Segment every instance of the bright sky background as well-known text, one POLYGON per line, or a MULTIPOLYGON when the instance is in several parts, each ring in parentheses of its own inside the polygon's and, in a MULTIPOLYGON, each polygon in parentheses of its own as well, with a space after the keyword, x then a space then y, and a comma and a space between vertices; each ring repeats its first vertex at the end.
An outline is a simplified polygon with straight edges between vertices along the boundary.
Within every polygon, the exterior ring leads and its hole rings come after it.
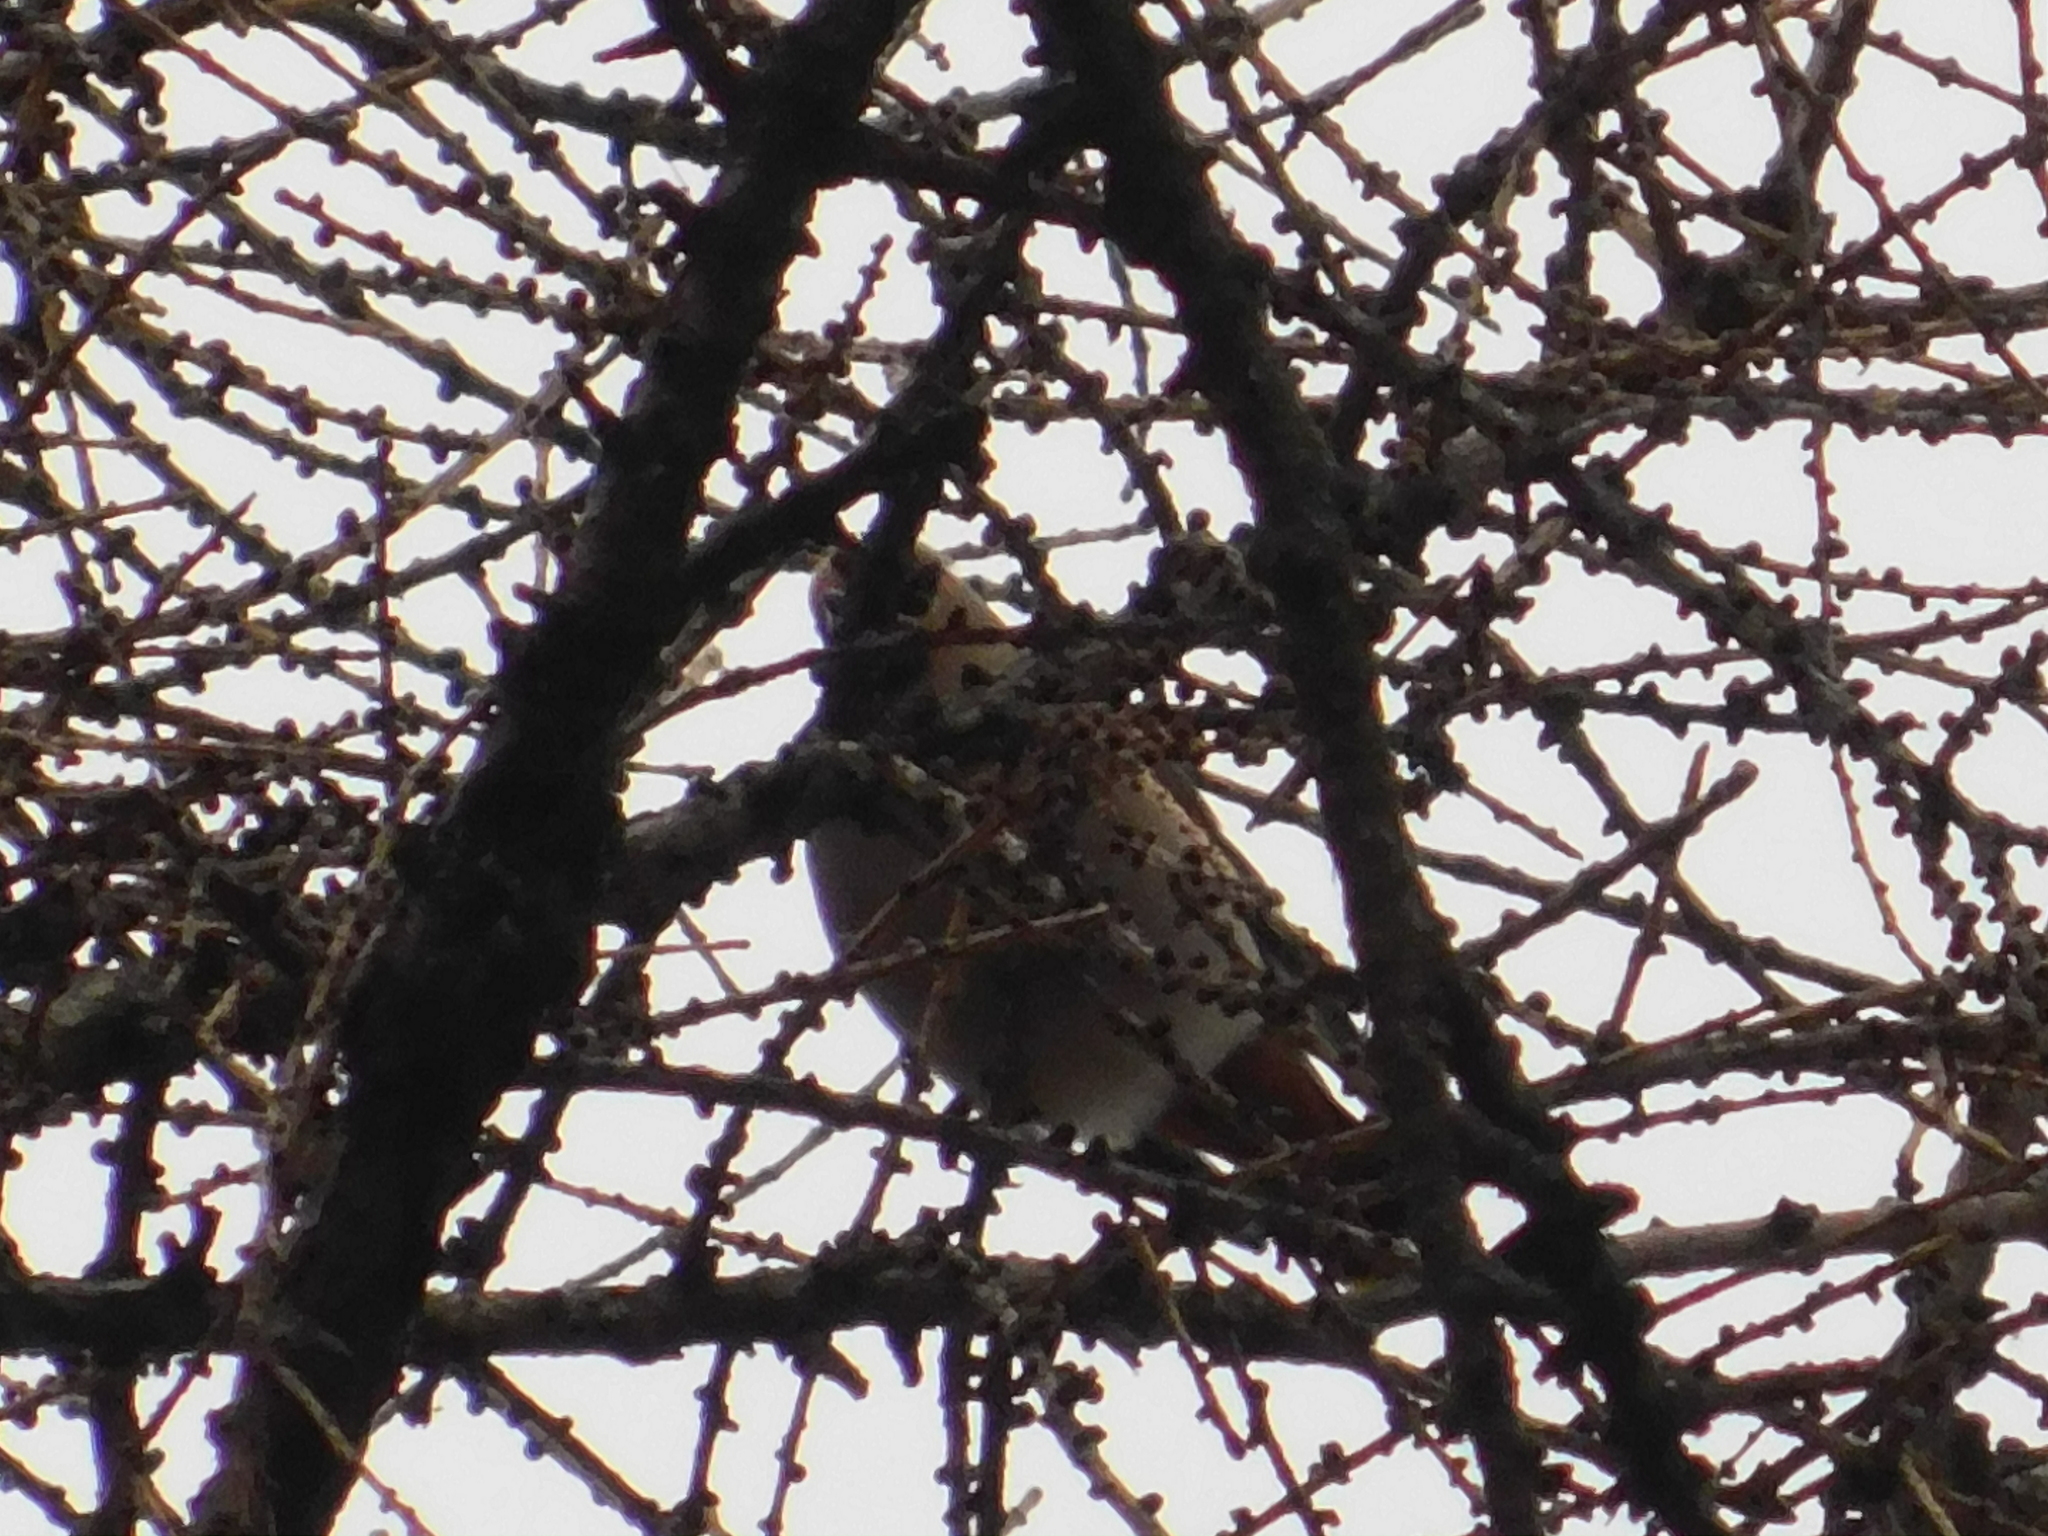
MULTIPOLYGON (((1765 778, 1688 848, 1683 869, 1708 900, 1751 931, 1888 976, 1910 976, 1849 857, 1845 819, 1825 757, 1799 742, 1712 743, 1710 780, 1747 758, 1765 778)), ((1852 567, 2012 585, 2048 567, 2042 443, 1858 441, 1837 433, 1828 454, 1852 567)), ((1855 1098, 1828 1108, 1774 1108, 1585 1149, 1580 1172, 1640 1188, 1644 1213, 1678 1225, 1763 1214, 1782 1197, 1845 1210, 1885 1198, 1910 1121, 1895 1106, 1855 1098)), ((878 1336, 846 1341, 873 1388, 865 1403, 820 1384, 787 1526, 804 1533, 938 1529, 940 1432, 934 1381, 908 1386, 878 1336)), ((373 1442, 371 1466, 435 1531, 570 1532, 624 1529, 565 1475, 445 1387, 430 1426, 388 1425, 373 1442)), ((1377 81, 1340 114, 1348 132, 1415 194, 1527 106, 1527 45, 1498 0, 1481 21, 1377 81)), ((1133 1368, 1101 1352, 1109 1458, 1132 1487, 1163 1491, 1172 1529, 1205 1530, 1275 1497, 1269 1468, 1231 1461, 1198 1423, 1187 1370, 1164 1352, 1133 1368)), ((708 1354, 644 1368, 587 1360, 510 1360, 507 1372, 656 1500, 683 1495, 708 1354)), ((1706 426, 1637 475, 1638 496, 1722 544, 1752 539, 1788 561, 1808 559, 1815 517, 1801 429, 1778 428, 1743 442, 1706 426)), ((147 284, 175 327, 228 338, 242 355, 338 404, 383 405, 396 418, 486 429, 496 418, 474 402, 443 405, 425 376, 361 345, 166 284, 147 284)), ((1952 177, 1960 154, 2002 143, 2014 117, 1871 52, 1844 132, 1900 204, 1952 177)), ((716 1129, 686 1106, 591 1094, 571 1112, 551 1175, 659 1210, 688 1210, 683 1178, 716 1129)), ((832 192, 819 209, 820 254, 793 271, 782 324, 810 330, 835 316, 882 233, 899 245, 868 319, 873 337, 915 341, 933 320, 922 275, 900 254, 910 232, 879 190, 832 192)), ((1700 646, 1701 631, 1658 596, 1560 564, 1511 638, 1537 668, 1700 646)), ((4 1222, 31 1268, 75 1274, 97 1248, 106 1171, 88 1152, 110 1125, 47 1129, 5 1184, 4 1222)), ((990 495, 1054 533, 1120 524, 1122 472, 1087 427, 999 431, 990 495)), ((414 252, 468 266, 498 261, 471 225, 434 217, 309 143, 251 177, 245 200, 301 234, 312 228, 276 199, 316 195, 359 228, 400 227, 414 252)), ((1776 141, 1768 106, 1749 91, 1755 60, 1728 50, 1677 71, 1653 90, 1684 146, 1729 183, 1753 183, 1776 141)), ((750 942, 718 957, 743 987, 829 962, 805 884, 755 866, 695 915, 709 936, 750 942)), ((1597 857, 1618 847, 1579 781, 1541 750, 1526 716, 1461 727, 1458 740, 1484 785, 1597 857)), ((361 488, 341 480, 298 480, 254 450, 169 422, 163 434, 193 444, 194 468, 286 544, 322 542, 361 488)), ((648 764, 727 767, 772 753, 810 714, 811 684, 801 673, 684 714, 648 741, 648 764)), ((639 1245, 649 1229, 627 1215, 544 1190, 532 1198, 496 1285, 538 1288, 588 1274, 639 1245)), ((2041 210, 2022 178, 2007 173, 1936 220, 1926 238, 1953 268, 2010 284, 2042 274, 2041 210)), ((746 1531, 760 1518, 796 1379, 766 1354, 739 1362, 730 1404, 741 1427, 719 1450, 726 1527, 746 1531)), ((1630 935, 1586 917, 1566 923, 1502 962, 1511 989, 1548 992, 1566 1017, 1596 1022, 1611 1005, 1630 935)), ((907 51, 896 77, 930 95, 1009 82, 1029 28, 994 0, 934 0, 924 32, 945 45, 949 73, 907 51)), ((865 1183, 872 1136, 847 1136, 741 1207, 744 1223, 806 1247, 836 1233, 865 1183)), ((668 60, 596 67, 589 55, 642 27, 631 0, 595 0, 531 38, 510 62, 543 77, 663 95, 677 76, 668 60)), ((1306 84, 1372 57, 1436 7, 1402 0, 1348 0, 1272 35, 1271 56, 1306 84)), ((1461 1530, 1471 1517, 1427 1456, 1392 1453, 1332 1498, 1350 1530, 1461 1530)), ((1878 24, 2011 87, 2011 10, 2002 0, 1886 0, 1878 24)), ((1347 1377, 1275 1367, 1272 1412, 1304 1462, 1326 1440, 1362 1444, 1382 1427, 1376 1397, 1347 1377)), ((1673 811, 1699 744, 1610 717, 1593 729, 1646 817, 1673 811)), ((540 381, 557 341, 547 333, 442 308, 404 316, 521 389, 540 381)), ((1311 838, 1269 825, 1244 839, 1300 921, 1342 952, 1334 881, 1311 838)), ((314 55, 269 33, 236 39, 218 27, 192 39, 264 93, 301 105, 342 91, 314 55)), ((1019 1436, 1012 1490, 1043 1490, 1026 1530, 1081 1533, 1118 1529, 1046 1435, 1019 1436)), ((1686 1029, 1748 1000, 1725 978, 1677 951, 1651 966, 1636 1013, 1644 1034, 1686 1029)), ((1039 1254, 1088 1243, 1093 1205, 1028 1174, 1008 1197, 990 1244, 1039 1254)), ((258 722, 329 715, 358 701, 333 684, 258 667, 214 683, 206 703, 258 722)), ((247 90, 171 63, 168 131, 177 143, 263 129, 271 119, 247 90)), ((2004 718, 1961 773, 1984 802, 2030 817, 2048 742, 2004 718)), ((1897 1315, 1889 1300, 1838 1304, 1810 1331, 1757 1346, 1736 1364, 1881 1351, 1897 1315)), ((1575 866, 1464 801, 1445 799, 1416 833, 1430 847, 1491 852, 1552 876, 1575 866)), ((814 643, 800 578, 772 584, 747 624, 720 643, 728 667, 772 663, 814 643)), ((796 1066, 850 1088, 888 1066, 894 1040, 857 1005, 798 1048, 796 1066)), ((1248 514, 1219 438, 1162 425, 1175 484, 1226 526, 1248 514)), ((91 1504, 91 1462, 84 1422, 47 1413, 30 1429, 0 1424, 0 1445, 91 1504)), ((455 581, 409 593, 401 619, 426 644, 459 646, 490 671, 482 607, 455 581)), ((29 632, 65 622, 46 545, 0 554, 0 625, 29 632)), ((1812 1278, 1766 1279, 1674 1321, 1656 1341, 1681 1350, 1798 1298, 1812 1278)), ((204 1478, 203 1415, 227 1394, 220 1373, 192 1384, 173 1417, 162 1489, 184 1499, 204 1478)), ((1068 596, 1111 607, 1142 570, 1135 558, 1095 544, 1061 551, 1052 566, 1068 596)), ((669 1043, 671 1058, 738 1070, 752 1063, 769 1020, 711 1022, 669 1043)), ((1048 232, 1029 254, 1059 292, 1115 301, 1106 259, 1048 232)), ((237 1137, 214 1131, 160 1145, 173 1186, 249 1160, 237 1137)), ((1909 851, 1880 842, 1876 854, 1914 939, 1938 959, 1944 937, 1925 910, 1909 851)), ((1616 239, 1604 238, 1595 282, 1624 315, 1656 304, 1655 282, 1616 239)), ((1499 333, 1477 332, 1478 367, 1510 369, 1533 358, 1528 312, 1501 304, 1499 333)), ((962 1184, 923 1156, 920 1176, 896 1187, 884 1225, 902 1226, 962 1184)), ((678 954, 657 964, 658 1007, 718 991, 702 960, 678 954)), ((401 562, 449 546, 469 531, 456 513, 419 516, 394 550, 401 562)), ((1490 930, 1504 904, 1469 887, 1436 882, 1464 937, 1490 930)), ((504 157, 570 242, 594 239, 574 201, 504 157)), ((1868 202, 1831 163, 1827 196, 1844 239, 1869 229, 1868 202)), ((1123 390, 1132 386, 1129 348, 1077 324, 1077 345, 1123 390)), ((2004 1258, 1994 1289, 2022 1299, 2048 1283, 2038 1248, 2004 1258)), ((1519 203, 1523 271, 1540 279, 1548 190, 1519 203)), ((561 471, 512 446, 472 476, 503 496, 517 475, 561 471)), ((770 1165, 807 1127, 765 1116, 741 1169, 770 1165)), ((1330 161, 1331 189, 1361 232, 1392 245, 1390 210, 1356 205, 1330 161)), ((434 11, 465 32, 503 24, 519 7, 469 0, 434 11)), ((101 199, 104 224, 148 236, 168 212, 101 199)), ((1978 1405, 2020 1434, 2032 1431, 2030 1405, 1991 1384, 1978 1405)), ((356 1534, 399 1524, 360 1488, 338 1529, 356 1534)), ((171 514, 142 529, 154 554, 190 547, 197 534, 171 514)), ((1502 540, 1433 549, 1438 572, 1509 553, 1502 540)), ((673 801, 677 777, 652 771, 633 783, 632 811, 673 801)), ((1241 180, 1218 176, 1252 238, 1274 238, 1241 180)), ((254 1199, 236 1191, 217 1257, 253 1231, 254 1199)), ((25 1500, 0 1489, 0 1530, 43 1529, 25 1500)), ((564 139, 593 186, 609 180, 599 146, 564 139)), ((1434 1334, 1421 1324, 1384 1342, 1424 1359, 1434 1334)), ((1917 1171, 1938 1188, 1947 1153, 1933 1138, 1917 1171)), ((420 143, 387 122, 365 130, 406 155, 420 143)), ((1893 678, 1899 708, 1926 707, 1927 686, 1893 678)), ((1869 628, 1897 619, 1874 597, 1849 620, 1869 628)), ((499 593, 535 573, 529 556, 505 562, 499 593)), ((1192 90, 1181 104, 1200 123, 1217 117, 1192 90)), ((615 402, 632 374, 622 363, 603 382, 615 402)), ((8 1361, 10 1380, 34 1380, 39 1362, 8 1361)), ((1886 827, 1859 775, 1867 828, 1886 827)), ((1139 274, 1139 298, 1161 307, 1161 288, 1139 274)))

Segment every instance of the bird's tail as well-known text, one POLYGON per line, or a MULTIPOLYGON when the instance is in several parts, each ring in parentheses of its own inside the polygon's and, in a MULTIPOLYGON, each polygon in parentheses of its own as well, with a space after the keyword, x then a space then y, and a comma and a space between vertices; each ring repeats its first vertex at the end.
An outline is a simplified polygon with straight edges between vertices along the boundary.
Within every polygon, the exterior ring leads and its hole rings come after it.
POLYGON ((1281 1186, 1332 1205, 1362 1225, 1387 1234, 1400 1231, 1400 1198, 1381 1127, 1362 1118, 1339 1100, 1299 1046, 1282 1033, 1262 1032, 1237 1050, 1209 1075, 1218 1092, 1203 1096, 1183 1094, 1155 1127, 1157 1134, 1179 1146, 1227 1160, 1235 1166, 1239 1187, 1281 1186))

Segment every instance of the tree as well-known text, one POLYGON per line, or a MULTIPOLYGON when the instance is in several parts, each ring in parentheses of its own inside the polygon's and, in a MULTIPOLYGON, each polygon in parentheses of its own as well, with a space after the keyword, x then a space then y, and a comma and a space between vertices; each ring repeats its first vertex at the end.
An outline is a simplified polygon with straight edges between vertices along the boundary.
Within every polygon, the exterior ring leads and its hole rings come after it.
MULTIPOLYGON (((813 0, 799 11, 663 0, 639 43, 598 4, 436 15, 408 0, 169 1, 92 13, 30 0, 2 16, 9 421, 0 442, 0 1013, 8 1167, 0 1288, 4 1497, 59 1529, 298 1531, 440 1507, 476 1524, 486 1490, 377 1476, 380 1448, 482 1412, 632 1529, 1010 1528, 1048 1446, 1072 1469, 1043 1519, 1260 1530, 1388 1511, 1495 1528, 2030 1530, 2048 1522, 2039 1297, 2043 821, 2033 803, 2047 651, 2022 476, 2039 433, 2044 101, 2029 7, 1898 5, 1904 32, 1877 31, 1872 0, 1333 7, 813 0), (1358 1097, 1398 1220, 1378 1222, 1299 1145, 1251 1165, 1103 1148, 961 1110, 850 1003, 863 962, 829 963, 788 873, 812 829, 906 791, 889 741, 804 722, 822 654, 796 608, 808 562, 850 540, 885 567, 920 541, 982 577, 1051 691, 1011 690, 945 751, 996 754, 1078 719, 1135 718, 1330 948, 1358 1035, 1330 1063, 1358 1097), (675 1440, 653 1474, 572 1421, 526 1366, 544 1358, 692 1365, 696 1408, 633 1409, 675 1440), (928 1417, 885 1456, 888 1504, 835 1507, 817 1423, 844 1410, 874 1438, 890 1354, 928 1417), (1140 1418, 1170 1376, 1187 1421, 1140 1418)), ((911 799, 938 817, 973 815, 928 775, 911 799)))

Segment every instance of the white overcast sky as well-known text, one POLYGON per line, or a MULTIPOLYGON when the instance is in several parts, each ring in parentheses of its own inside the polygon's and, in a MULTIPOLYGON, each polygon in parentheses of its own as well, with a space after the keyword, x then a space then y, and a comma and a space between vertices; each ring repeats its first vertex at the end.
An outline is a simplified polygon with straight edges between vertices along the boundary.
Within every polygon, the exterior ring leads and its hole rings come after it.
MULTIPOLYGON (((1714 743, 1709 776, 1751 759, 1766 776, 1687 850, 1685 873, 1745 929, 1888 975, 1907 975, 1849 858, 1842 809, 1824 757, 1798 742, 1714 743)), ((2017 581, 2048 567, 2041 443, 1858 441, 1837 433, 1829 455, 1852 566, 1902 566, 1921 580, 2017 581)), ((1830 1108, 1765 1111, 1588 1149, 1578 1164, 1588 1178, 1623 1178, 1645 1192, 1644 1214, 1679 1224, 1761 1214, 1783 1197, 1847 1209, 1885 1197, 1908 1122, 1897 1108, 1854 1099, 1830 1108)), ((874 1389, 865 1403, 820 1385, 788 1529, 808 1533, 938 1529, 936 1387, 907 1385, 877 1337, 848 1344, 874 1389)), ((389 1425, 375 1440, 370 1463, 436 1531, 566 1532, 624 1529, 552 1464, 527 1458, 511 1430, 446 1388, 430 1426, 389 1425)), ((1527 48, 1504 4, 1492 0, 1482 21, 1359 93, 1346 130, 1417 193, 1526 107, 1527 48)), ((1187 1371, 1168 1353, 1131 1368, 1102 1353, 1109 1456, 1131 1487, 1163 1491, 1174 1530, 1212 1529, 1275 1496, 1269 1468, 1232 1461, 1199 1425, 1187 1371)), ((705 1355, 633 1369, 593 1360, 508 1361, 508 1372, 651 1497, 673 1501, 686 1490, 705 1355)), ((1783 427, 1740 443, 1709 426, 1645 466, 1636 488, 1711 538, 1806 560, 1815 520, 1801 431, 1783 427)), ((146 290, 197 336, 225 335, 247 356, 330 399, 465 427, 495 425, 481 406, 441 404, 428 381, 361 347, 159 283, 146 290)), ((1899 203, 1948 181, 1961 154, 2001 143, 2013 120, 1872 52, 1843 130, 1899 203)), ((684 1107, 593 1095, 571 1112, 553 1176, 662 1209, 688 1209, 683 1177, 715 1128, 684 1107)), ((794 269, 783 324, 811 329, 836 315, 879 234, 895 233, 900 248, 869 317, 873 335, 913 341, 933 319, 923 278, 900 254, 909 234, 884 193, 865 187, 829 194, 819 213, 822 253, 794 269)), ((105 1171, 87 1152, 112 1127, 79 1124, 45 1131, 5 1186, 5 1224, 32 1268, 75 1273, 97 1249, 105 1171)), ((1532 663, 1559 667, 1700 641, 1664 598, 1560 568, 1512 639, 1532 663)), ((998 436, 991 493, 1052 532, 1120 523, 1122 473, 1086 426, 998 436)), ((497 262, 472 228, 418 208, 310 144, 251 179, 247 199, 284 228, 307 228, 271 199, 317 192, 353 223, 399 227, 415 250, 464 264, 497 262)), ((1753 183, 1775 141, 1768 105, 1750 92, 1754 59, 1728 50, 1656 85, 1680 143, 1729 183, 1753 183)), ((751 941, 721 958, 744 986, 827 962, 806 886, 755 867, 697 914, 710 936, 751 941)), ((1460 729, 1481 782, 1598 856, 1616 847, 1584 787, 1538 747, 1525 717, 1460 729)), ((724 767, 772 753, 809 714, 811 685, 801 674, 683 716, 648 743, 648 761, 724 767)), ((534 1195, 498 1285, 560 1284, 634 1248, 648 1230, 628 1216, 545 1191, 534 1195)), ((2043 276, 2040 207, 2011 176, 1959 201, 1928 233, 1936 253, 1959 270, 2013 283, 2043 276)), ((285 543, 322 541, 359 486, 293 478, 260 454, 210 437, 195 468, 285 543)), ((795 1378, 766 1354, 739 1362, 731 1406, 741 1426, 719 1453, 726 1526, 746 1531, 760 1518, 795 1378)), ((935 0, 925 32, 944 43, 952 70, 906 56, 898 77, 931 94, 1010 82, 1029 28, 997 0, 935 0)), ((1610 1005, 1629 935, 1588 919, 1570 922, 1507 958, 1509 985, 1549 993, 1568 1017, 1597 1020, 1610 1005)), ((1305 84, 1369 58, 1437 6, 1405 0, 1327 0, 1306 22, 1274 33, 1271 54, 1305 84)), ((594 0, 512 57, 538 76, 662 94, 677 72, 665 59, 599 68, 589 55, 645 25, 634 0, 594 0)), ((1389 1456, 1331 1499, 1351 1530, 1462 1530, 1471 1516, 1429 1458, 1410 1450, 1389 1456)), ((848 1137, 742 1209, 748 1226, 811 1245, 836 1231, 866 1182, 868 1137, 848 1137)), ((2012 86, 2011 8, 2002 0, 1885 0, 1878 24, 2012 86)), ((1377 1399, 1356 1380, 1286 1368, 1268 1370, 1282 1434, 1307 1459, 1328 1439, 1361 1444, 1382 1424, 1377 1399)), ((1012 1490, 1043 1490, 1026 1530, 1078 1533, 1118 1529, 1044 1434, 1018 1437, 1012 1490)), ((1676 808, 1695 747, 1642 724, 1606 720, 1593 727, 1646 816, 1676 808)), ((338 93, 316 58, 286 40, 215 29, 192 38, 273 97, 301 104, 338 93)), ((1342 950, 1334 887, 1315 843, 1270 826, 1247 841, 1298 919, 1342 950)), ((406 316, 512 382, 538 381, 556 343, 519 323, 437 311, 406 316)), ((1745 1000, 1725 978, 1676 953, 1651 968, 1638 1011, 1649 1033, 1687 1028, 1745 1000)), ((181 143, 263 128, 269 114, 241 90, 171 60, 168 132, 181 143)), ((1961 779, 1981 799, 2026 815, 2048 763, 2045 743, 2005 724, 1967 757, 1961 779)), ((1026 1176, 990 1240, 1041 1253, 1089 1242, 1092 1205, 1026 1176)), ((255 669, 217 684, 206 702, 261 722, 331 713, 356 701, 314 680, 255 669)), ((1811 1332, 1770 1341, 1736 1363, 1875 1353, 1889 1337, 1888 1301, 1833 1307, 1811 1332)), ((83 1421, 47 1414, 31 1428, 0 1425, 0 1445, 91 1504, 91 1464, 83 1421)), ((721 649, 728 666, 773 661, 813 643, 800 581, 786 577, 721 649)), ((797 1066, 852 1087, 887 1066, 893 1044, 857 1006, 799 1049, 797 1066)), ((1434 847, 1493 851, 1554 875, 1573 867, 1464 801, 1444 800, 1417 833, 1434 847)), ((1219 439, 1163 427, 1177 487, 1226 523, 1247 513, 1219 439)), ((425 643, 462 646, 489 670, 481 610, 457 582, 412 593, 401 619, 425 643)), ((0 625, 30 631, 63 623, 50 555, 0 551, 0 625)), ((203 1413, 226 1395, 219 1375, 195 1384, 175 1414, 161 1487, 182 1499, 204 1478, 203 1413)), ((1811 1281, 1795 1276, 1678 1318, 1658 1341, 1679 1348, 1794 1299, 1811 1281)), ((1070 596, 1114 606, 1138 566, 1093 546, 1062 552, 1052 567, 1070 596)), ((1106 261, 1049 232, 1030 254, 1062 292, 1114 299, 1106 261)), ((730 1021, 689 1031, 673 1056, 731 1069, 752 1063, 764 1025, 730 1021)), ((1598 286, 1624 314, 1655 304, 1655 285, 1614 240, 1601 242, 1598 286)), ((217 1132, 164 1145, 174 1183, 249 1160, 235 1138, 217 1132)), ((1942 948, 1904 850, 1879 846, 1909 930, 1934 955, 1942 948)), ((1479 334, 1480 367, 1512 367, 1532 357, 1527 314, 1502 305, 1500 334, 1479 334)), ((716 991, 701 961, 677 955, 657 967, 663 1005, 716 991)), ((891 1199, 892 1225, 958 1188, 958 1177, 928 1166, 891 1199)), ((1996 1289, 2021 1298, 2048 1284, 2048 1267, 2031 1247, 2002 1262, 1996 1289)), ((468 532, 455 513, 417 520, 395 555, 420 556, 468 532)), ((1467 935, 1490 928, 1502 904, 1445 884, 1440 897, 1467 935)), ((574 203, 504 156, 570 240, 589 237, 574 203)), ((1867 201, 1831 166, 1828 199, 1848 237, 1870 227, 1867 201)), ((466 32, 517 17, 520 7, 467 0, 432 12, 466 32)), ((1540 276, 1547 192, 1520 203, 1524 271, 1540 276)), ((172 210, 109 205, 95 212, 113 227, 152 234, 172 210)), ((742 1167, 767 1164, 805 1129, 770 1119, 742 1167)), ((1128 388, 1130 352, 1077 327, 1100 369, 1128 388)), ((398 1525, 360 1488, 339 1528, 352 1534, 398 1525)), ((632 810, 668 803, 678 780, 657 772, 634 782, 632 810)), ((0 1489, 0 1531, 44 1529, 25 1500, 0 1489)), ((533 462, 509 450, 477 475, 500 494, 533 462)), ((193 531, 169 516, 144 534, 158 553, 189 547, 193 531)), ((1254 239, 1273 236, 1242 184, 1220 177, 1254 239)), ((1478 540, 1432 552, 1446 571, 1505 547, 1478 540)), ((1990 1387, 1981 1405, 2023 1430, 2030 1408, 1990 1387)), ((566 140, 593 185, 609 180, 598 146, 566 140)), ((235 1219, 216 1254, 249 1236, 253 1203, 227 1200, 235 1219)), ((1392 244, 1384 205, 1357 211, 1357 227, 1392 244)), ((386 121, 365 131, 407 154, 420 143, 386 121)), ((1938 1184, 1944 1154, 1930 1141, 1920 1172, 1938 1184)), ((11 1361, 10 1379, 34 1381, 39 1362, 11 1361)), ((1405 1346, 1426 1355, 1431 1330, 1417 1327, 1405 1346)), ((615 400, 631 375, 623 365, 605 381, 615 400)), ((1900 708, 1927 697, 1898 679, 1900 708)), ((430 91, 454 123, 468 109, 430 91)))

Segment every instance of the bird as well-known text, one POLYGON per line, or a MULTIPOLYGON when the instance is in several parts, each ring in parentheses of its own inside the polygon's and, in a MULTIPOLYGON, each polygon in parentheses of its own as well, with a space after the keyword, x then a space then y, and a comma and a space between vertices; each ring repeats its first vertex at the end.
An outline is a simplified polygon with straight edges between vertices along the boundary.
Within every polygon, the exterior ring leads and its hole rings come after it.
MULTIPOLYGON (((920 1066, 996 1121, 1063 1129, 1117 1151, 1161 1145, 1243 1167, 1314 1147, 1356 1145, 1363 1117, 1341 1100, 1311 1058, 1332 1059, 1358 1029, 1320 982, 1342 972, 1309 938, 1278 916, 1279 899, 1223 831, 1188 771, 1123 700, 1021 699, 1034 647, 949 566, 921 546, 899 558, 898 598, 879 622, 860 623, 851 610, 860 549, 836 552, 813 572, 812 602, 826 646, 820 719, 883 739, 905 772, 944 784, 966 806, 965 827, 942 831, 908 810, 828 819, 808 835, 807 865, 825 930, 842 962, 864 962, 862 993, 920 1066), (1026 718, 1025 734, 970 748, 961 727, 979 711, 1026 718)), ((1058 688, 1062 668, 1050 657, 1036 671, 1058 688)))

